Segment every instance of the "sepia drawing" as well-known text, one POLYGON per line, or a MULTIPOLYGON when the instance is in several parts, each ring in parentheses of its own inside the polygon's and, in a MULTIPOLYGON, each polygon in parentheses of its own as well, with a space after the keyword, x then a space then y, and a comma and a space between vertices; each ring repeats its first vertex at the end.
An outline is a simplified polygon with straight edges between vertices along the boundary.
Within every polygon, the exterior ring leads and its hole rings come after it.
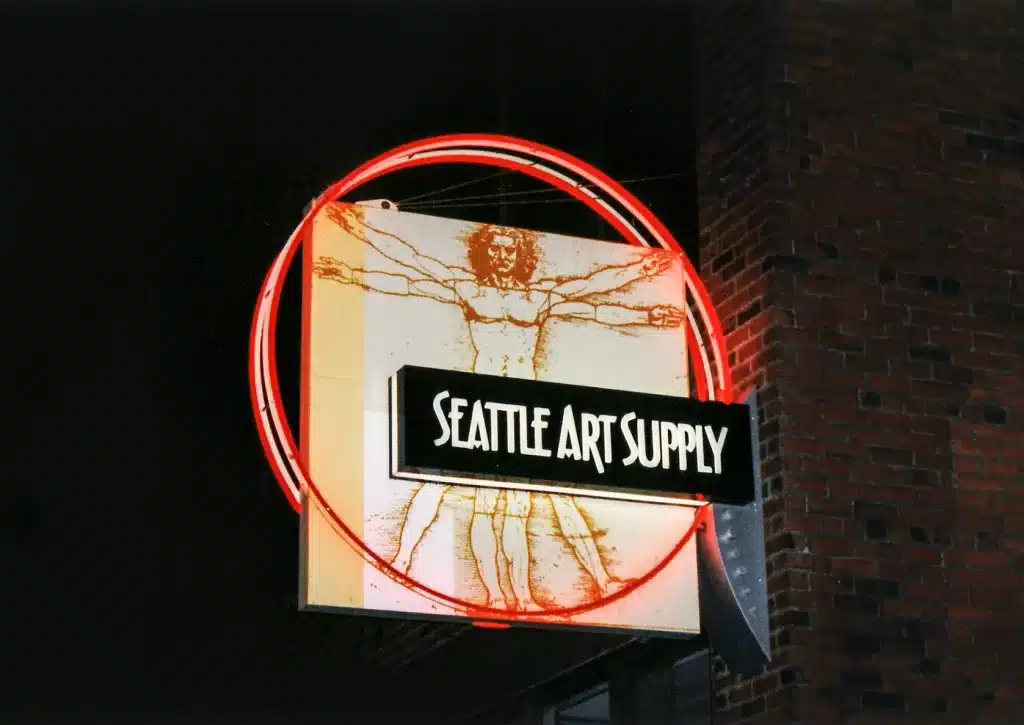
MULTIPOLYGON (((477 373, 537 380, 543 328, 554 319, 566 319, 624 329, 640 327, 677 328, 683 324, 683 310, 670 305, 636 306, 628 304, 630 286, 666 273, 677 261, 661 251, 642 254, 630 263, 602 266, 578 276, 536 278, 538 234, 497 225, 475 225, 463 237, 468 265, 454 266, 420 252, 412 241, 368 225, 359 208, 338 203, 329 207, 327 216, 390 263, 383 269, 359 269, 326 255, 314 260, 313 275, 321 281, 355 286, 383 295, 418 298, 458 307, 465 320, 473 357, 470 369, 477 373), (622 296, 622 301, 607 301, 610 293, 622 296)), ((524 611, 541 609, 530 584, 530 553, 526 527, 535 494, 523 491, 476 488, 469 534, 470 545, 487 598, 483 607, 524 611), (502 566, 511 591, 502 590, 502 566)), ((609 572, 593 533, 574 496, 544 493, 550 498, 561 535, 593 582, 596 597, 606 597, 628 583, 609 572)), ((417 547, 437 518, 444 496, 451 487, 421 484, 405 511, 393 567, 407 574, 417 547)))

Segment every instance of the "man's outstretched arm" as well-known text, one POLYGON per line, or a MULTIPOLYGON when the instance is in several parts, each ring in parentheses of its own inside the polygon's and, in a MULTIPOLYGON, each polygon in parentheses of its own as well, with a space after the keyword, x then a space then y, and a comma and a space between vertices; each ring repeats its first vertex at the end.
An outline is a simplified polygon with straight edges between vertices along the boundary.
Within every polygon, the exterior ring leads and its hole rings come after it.
POLYGON ((616 327, 655 327, 668 328, 682 326, 685 315, 681 309, 668 305, 661 305, 649 307, 632 307, 615 304, 596 304, 580 301, 568 301, 555 304, 550 309, 548 317, 585 320, 616 327))
POLYGON ((328 208, 328 217, 357 239, 371 247, 386 258, 420 276, 425 276, 439 283, 444 283, 467 277, 464 272, 453 268, 434 258, 422 254, 411 244, 397 235, 375 227, 367 223, 363 215, 350 205, 337 203, 328 208))
POLYGON ((430 279, 413 277, 405 274, 384 272, 354 268, 339 260, 329 257, 321 257, 314 263, 313 274, 323 280, 361 287, 366 290, 388 295, 426 298, 445 303, 457 303, 457 296, 453 289, 430 279))
POLYGON ((662 252, 652 252, 645 255, 633 263, 603 267, 586 276, 569 278, 555 284, 550 290, 553 294, 570 299, 578 299, 591 295, 615 291, 642 279, 654 278, 667 271, 676 263, 676 259, 670 254, 662 252))

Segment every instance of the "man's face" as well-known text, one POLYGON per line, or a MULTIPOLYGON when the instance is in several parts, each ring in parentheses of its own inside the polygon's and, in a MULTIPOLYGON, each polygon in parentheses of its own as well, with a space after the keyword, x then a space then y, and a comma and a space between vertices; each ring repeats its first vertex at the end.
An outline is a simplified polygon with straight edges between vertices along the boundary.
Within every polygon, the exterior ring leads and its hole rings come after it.
POLYGON ((502 275, 510 275, 516 266, 518 248, 515 240, 511 237, 498 235, 494 237, 488 246, 487 252, 491 267, 495 274, 502 275))

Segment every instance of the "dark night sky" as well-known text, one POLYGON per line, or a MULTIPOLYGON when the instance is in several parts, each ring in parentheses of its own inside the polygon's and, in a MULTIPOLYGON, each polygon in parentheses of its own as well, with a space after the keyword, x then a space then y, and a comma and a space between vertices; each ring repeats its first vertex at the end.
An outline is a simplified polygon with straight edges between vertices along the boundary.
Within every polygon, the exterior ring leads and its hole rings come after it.
MULTIPOLYGON (((298 711, 300 697, 333 703, 345 652, 325 645, 332 618, 296 612, 298 524, 271 477, 251 421, 246 386, 246 345, 252 309, 262 275, 312 197, 360 162, 395 145, 439 132, 502 131, 555 145, 587 159, 618 179, 677 173, 677 178, 638 184, 632 188, 684 240, 693 237, 690 63, 685 18, 667 11, 486 15, 463 12, 150 11, 91 12, 51 9, 0 14, 4 142, 3 291, 7 319, 5 388, 8 446, 2 493, 3 609, 0 644, 7 672, 0 684, 0 716, 19 712, 298 711)), ((573 203, 511 206, 513 224, 593 236, 602 232, 590 213, 573 203)), ((405 198, 491 172, 448 168, 411 172, 382 181, 363 197, 405 198)), ((282 373, 295 373, 294 308, 282 312, 282 373)), ((439 208, 435 214, 483 220, 497 215, 494 207, 439 208)), ((436 197, 494 192, 492 182, 436 197)), ((537 188, 515 180, 512 190, 537 188)))

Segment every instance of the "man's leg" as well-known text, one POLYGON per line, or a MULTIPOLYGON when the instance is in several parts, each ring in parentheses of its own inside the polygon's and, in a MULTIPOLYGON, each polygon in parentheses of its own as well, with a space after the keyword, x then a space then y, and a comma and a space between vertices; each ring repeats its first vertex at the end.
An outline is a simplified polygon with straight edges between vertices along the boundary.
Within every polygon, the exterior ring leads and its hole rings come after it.
POLYGON ((474 511, 470 528, 470 543, 480 577, 487 592, 488 599, 486 606, 499 609, 505 609, 507 605, 500 585, 497 536, 494 529, 499 493, 498 489, 477 488, 475 492, 474 511))
POLYGON ((621 588, 624 583, 614 578, 608 573, 588 524, 577 507, 574 499, 565 495, 551 494, 551 499, 561 531, 572 548, 581 564, 593 579, 603 597, 621 588))
POLYGON ((423 483, 413 496, 407 509, 401 531, 399 549, 392 563, 393 567, 403 574, 408 574, 413 554, 426 532, 437 518, 443 497, 450 487, 436 484, 423 483))
POLYGON ((536 605, 534 601, 529 579, 530 561, 529 545, 527 535, 527 524, 531 507, 531 492, 507 490, 504 522, 502 540, 504 554, 509 564, 509 574, 510 582, 520 610, 535 609, 536 605))

